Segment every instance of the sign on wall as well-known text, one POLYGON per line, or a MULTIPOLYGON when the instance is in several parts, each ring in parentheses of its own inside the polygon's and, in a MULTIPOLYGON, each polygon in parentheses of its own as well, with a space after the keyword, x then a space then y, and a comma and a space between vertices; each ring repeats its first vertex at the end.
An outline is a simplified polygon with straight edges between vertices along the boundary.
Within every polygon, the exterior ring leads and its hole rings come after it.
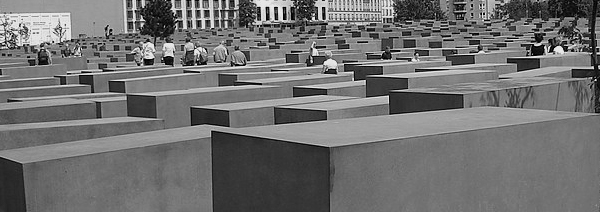
MULTIPOLYGON (((71 13, 14 13, 12 14, 0 14, 1 21, 10 23, 10 27, 0 27, 0 34, 4 34, 6 28, 16 35, 16 41, 13 41, 18 45, 23 45, 27 44, 32 45, 37 45, 43 42, 54 43, 59 43, 59 42, 71 39, 71 13)), ((0 36, 0 42, 5 43, 6 39, 5 37, 0 36)))

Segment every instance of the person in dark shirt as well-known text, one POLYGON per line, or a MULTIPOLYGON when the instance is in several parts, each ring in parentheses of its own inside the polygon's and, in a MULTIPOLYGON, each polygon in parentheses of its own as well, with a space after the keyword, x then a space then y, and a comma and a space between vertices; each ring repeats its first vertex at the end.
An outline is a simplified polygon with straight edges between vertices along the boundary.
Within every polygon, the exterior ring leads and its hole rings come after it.
POLYGON ((234 49, 235 50, 231 55, 231 60, 230 62, 231 66, 244 66, 247 64, 247 60, 245 54, 240 51, 240 47, 239 46, 235 46, 234 49))
POLYGON ((536 56, 545 55, 546 53, 546 49, 545 45, 541 43, 543 40, 543 35, 538 33, 534 35, 535 43, 531 46, 530 53, 531 56, 536 56))
POLYGON ((382 53, 381 58, 381 59, 386 60, 391 60, 392 58, 392 56, 391 51, 389 46, 386 46, 385 51, 382 53))

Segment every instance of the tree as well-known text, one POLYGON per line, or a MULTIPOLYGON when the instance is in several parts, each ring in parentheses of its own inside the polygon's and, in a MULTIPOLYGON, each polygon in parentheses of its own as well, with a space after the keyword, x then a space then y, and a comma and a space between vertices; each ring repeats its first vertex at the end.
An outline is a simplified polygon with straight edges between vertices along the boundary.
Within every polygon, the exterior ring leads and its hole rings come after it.
POLYGON ((2 45, 7 47, 8 48, 12 49, 12 48, 16 47, 17 43, 18 36, 15 32, 15 30, 12 26, 14 22, 15 21, 11 20, 8 16, 4 16, 0 18, 0 26, 2 27, 3 31, 4 32, 0 33, 0 37, 4 38, 2 45))
POLYGON ((548 0, 548 8, 549 14, 555 17, 571 17, 584 18, 588 17, 592 8, 592 0, 548 0))
POLYGON ((507 17, 512 19, 531 18, 539 18, 546 19, 550 17, 549 9, 548 11, 549 6, 547 2, 533 2, 530 0, 513 0, 506 3, 496 8, 494 12, 496 17, 507 17))
POLYGON ((296 14, 297 20, 302 22, 303 26, 307 24, 305 23, 309 21, 307 20, 311 20, 313 15, 316 11, 315 10, 315 0, 293 0, 293 5, 296 10, 296 14))
POLYGON ((256 18, 257 8, 255 3, 250 0, 240 0, 238 5, 239 9, 239 25, 241 26, 248 27, 248 25, 254 23, 254 22, 256 18))
MULTIPOLYGON (((594 77, 592 77, 592 90, 594 91, 593 100, 594 105, 595 113, 600 113, 600 71, 598 66, 596 46, 596 34, 595 30, 596 24, 596 18, 590 18, 590 35, 591 33, 592 62, 594 66, 594 77)), ((591 17, 597 17, 598 0, 593 0, 593 4, 591 8, 591 17)))
POLYGON ((432 0, 395 0, 393 4, 394 12, 394 17, 395 21, 410 20, 431 19, 442 20, 446 19, 445 13, 441 10, 438 1, 432 0))
POLYGON ((171 10, 172 6, 171 2, 166 0, 148 0, 146 5, 141 9, 141 14, 145 22, 143 26, 140 31, 142 35, 149 35, 153 37, 155 44, 158 37, 165 38, 173 34, 175 31, 177 20, 175 13, 171 10))
POLYGON ((53 28, 53 32, 58 38, 59 36, 59 43, 63 41, 63 37, 64 37, 66 33, 66 29, 64 29, 61 25, 60 19, 59 22, 55 28, 53 28))

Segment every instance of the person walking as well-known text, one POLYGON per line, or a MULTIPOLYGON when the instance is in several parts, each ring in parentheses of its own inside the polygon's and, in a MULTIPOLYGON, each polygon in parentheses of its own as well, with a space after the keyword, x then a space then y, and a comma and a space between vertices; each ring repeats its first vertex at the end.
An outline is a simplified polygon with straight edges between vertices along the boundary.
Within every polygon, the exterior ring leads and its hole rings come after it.
POLYGON ((186 44, 185 42, 184 48, 183 65, 186 66, 194 66, 195 64, 195 58, 194 53, 195 49, 195 45, 192 43, 191 38, 187 37, 185 38, 186 44))
POLYGON ((175 46, 172 42, 172 40, 169 36, 167 39, 166 37, 166 42, 167 43, 163 44, 162 52, 163 50, 163 60, 166 66, 167 65, 174 66, 174 62, 175 46))
POLYGON ((199 65, 207 65, 208 59, 208 52, 206 48, 202 47, 200 42, 196 42, 196 48, 194 51, 195 60, 198 66, 199 65))
POLYGON ((235 46, 234 49, 235 50, 231 55, 231 60, 230 62, 231 66, 244 66, 247 64, 247 60, 245 55, 244 53, 240 51, 240 47, 239 46, 235 46))
POLYGON ((554 54, 558 54, 560 55, 565 53, 563 48, 562 45, 562 39, 559 37, 555 37, 554 40, 554 44, 556 45, 554 49, 553 48, 553 52, 554 54))
POLYGON ((37 57, 38 65, 50 65, 52 64, 52 60, 50 52, 45 48, 45 43, 41 43, 40 46, 40 48, 37 54, 37 57))
POLYGON ((221 41, 219 45, 213 49, 213 52, 214 62, 218 63, 222 63, 226 62, 228 54, 227 48, 225 46, 225 41, 221 41))
POLYGON ((62 49, 61 50, 61 54, 62 58, 65 58, 70 56, 71 55, 71 51, 68 43, 65 43, 62 49))
POLYGON ((149 41, 151 40, 147 38, 146 42, 143 47, 143 57, 144 65, 153 65, 154 63, 155 56, 154 54, 156 51, 153 43, 149 41))
POLYGON ((137 47, 133 49, 131 53, 134 54, 134 61, 136 62, 137 66, 141 66, 143 63, 143 57, 144 53, 143 52, 144 44, 142 41, 138 41, 138 45, 137 47))
POLYGON ((333 55, 331 51, 326 51, 325 53, 325 57, 326 59, 323 64, 323 68, 322 73, 325 74, 337 74, 337 70, 338 66, 337 62, 332 58, 333 55))

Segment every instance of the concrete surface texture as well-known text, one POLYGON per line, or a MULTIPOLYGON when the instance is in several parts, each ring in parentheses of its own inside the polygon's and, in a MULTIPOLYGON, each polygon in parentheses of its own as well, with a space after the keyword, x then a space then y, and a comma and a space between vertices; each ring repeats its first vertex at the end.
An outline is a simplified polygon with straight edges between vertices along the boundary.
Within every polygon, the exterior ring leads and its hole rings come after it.
POLYGON ((293 86, 293 95, 296 97, 315 95, 326 95, 347 96, 358 97, 362 98, 366 97, 366 80, 357 80, 359 81, 343 82, 331 83, 310 85, 300 86, 293 86))
POLYGON ((379 96, 381 97, 360 98, 318 103, 301 104, 286 106, 279 106, 275 107, 275 124, 281 124, 303 122, 338 119, 343 119, 361 117, 384 115, 389 115, 389 96, 379 96))
POLYGON ((5 171, 0 177, 0 207, 2 211, 137 211, 212 211, 211 160, 211 146, 210 131, 219 127, 209 126, 190 127, 125 135, 49 145, 0 151, 0 169, 5 171))
POLYGON ((599 157, 600 145, 597 141, 599 133, 595 128, 600 122, 599 116, 589 114, 504 108, 473 108, 465 109, 384 116, 238 129, 216 130, 212 135, 214 211, 240 211, 249 208, 259 211, 427 211, 442 211, 455 210, 478 211, 483 208, 506 211, 528 211, 532 210, 553 211, 591 211, 596 209, 595 203, 600 196, 598 192, 599 157), (531 132, 547 129, 543 135, 531 132))
POLYGON ((60 121, 66 120, 89 119, 96 118, 96 109, 94 103, 90 101, 66 99, 62 99, 58 100, 53 100, 35 101, 16 103, 0 103, 0 120, 0 124, 7 124, 28 123, 37 122, 60 121))

